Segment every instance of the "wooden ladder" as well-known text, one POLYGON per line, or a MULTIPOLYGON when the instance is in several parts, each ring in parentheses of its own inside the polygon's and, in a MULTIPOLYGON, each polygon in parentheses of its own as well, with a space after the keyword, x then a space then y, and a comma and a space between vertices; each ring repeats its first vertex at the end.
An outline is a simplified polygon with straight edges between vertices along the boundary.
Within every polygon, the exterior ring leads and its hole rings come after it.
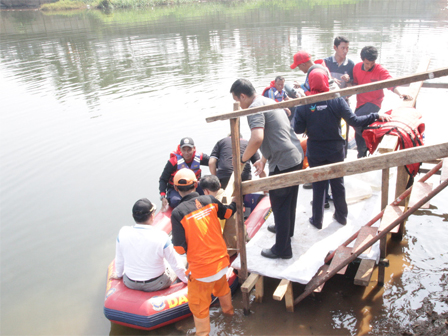
MULTIPOLYGON (((355 260, 362 253, 370 248, 373 244, 387 235, 393 229, 417 210, 427 205, 429 200, 445 188, 448 184, 448 158, 445 158, 421 179, 408 189, 389 206, 381 212, 382 222, 378 229, 367 226, 363 226, 356 235, 357 239, 353 248, 349 248, 345 246, 340 246, 336 251, 331 261, 330 265, 323 265, 305 288, 304 292, 294 300, 294 305, 297 304, 336 274, 341 274, 348 264, 355 260), (441 182, 433 191, 431 184, 425 183, 428 177, 442 167, 441 182), (409 203, 405 212, 395 205, 410 193, 411 195, 409 203)), ((361 261, 357 276, 355 278, 358 283, 364 285, 370 281, 372 260, 364 263, 361 261)), ((387 260, 380 260, 387 267, 387 260)))

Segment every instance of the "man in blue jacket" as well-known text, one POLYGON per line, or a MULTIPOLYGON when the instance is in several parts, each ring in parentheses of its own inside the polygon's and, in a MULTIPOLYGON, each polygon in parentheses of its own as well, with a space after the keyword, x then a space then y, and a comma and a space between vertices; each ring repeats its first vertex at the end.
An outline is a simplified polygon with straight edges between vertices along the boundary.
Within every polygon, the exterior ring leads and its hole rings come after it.
MULTIPOLYGON (((363 116, 356 116, 343 98, 336 98, 331 100, 323 101, 312 104, 298 106, 296 113, 294 125, 294 131, 298 134, 306 132, 308 136, 307 149, 307 156, 310 168, 344 161, 345 155, 345 140, 342 136, 341 131, 341 117, 351 126, 360 127, 366 126, 378 119, 385 121, 390 120, 390 116, 373 113, 363 116)), ((335 209, 334 219, 341 224, 345 225, 347 221, 348 210, 345 195, 345 190, 343 177, 330 180, 331 187, 335 209)), ((313 193, 312 216, 308 221, 317 228, 321 230, 323 219, 325 190, 329 180, 313 182, 313 193)), ((316 87, 311 87, 311 91, 320 93, 318 88, 328 87, 327 83, 317 83, 320 80, 329 81, 327 76, 311 78, 315 72, 310 73, 310 83, 316 83, 316 87)))

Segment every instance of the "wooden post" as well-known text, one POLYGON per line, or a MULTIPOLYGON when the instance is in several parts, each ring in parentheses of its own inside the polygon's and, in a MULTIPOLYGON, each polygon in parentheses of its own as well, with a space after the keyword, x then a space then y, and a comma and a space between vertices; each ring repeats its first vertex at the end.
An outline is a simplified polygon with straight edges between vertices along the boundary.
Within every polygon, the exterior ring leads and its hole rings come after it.
MULTIPOLYGON (((388 204, 389 182, 390 173, 389 168, 382 169, 382 179, 381 202, 381 210, 384 210, 388 204)), ((382 140, 378 148, 378 152, 381 154, 392 152, 397 148, 398 142, 398 137, 390 135, 385 135, 382 140)), ((387 252, 387 235, 380 239, 380 258, 382 259, 386 258, 387 252)), ((378 285, 382 286, 384 284, 385 272, 385 268, 384 264, 378 264, 378 285)))
MULTIPOLYGON (((406 188, 409 179, 409 175, 406 170, 404 166, 398 166, 397 169, 397 180, 395 196, 400 195, 406 188)), ((409 88, 408 93, 414 98, 409 101, 404 101, 402 104, 403 107, 415 107, 418 94, 423 83, 423 81, 412 82, 409 88)), ((393 233, 392 238, 397 241, 401 241, 403 237, 404 232, 404 228, 405 222, 400 223, 398 233, 393 233)), ((429 65, 430 61, 429 57, 424 57, 420 62, 417 71, 421 72, 426 71, 429 65)), ((409 199, 408 197, 402 201, 400 205, 405 206, 409 199)))
MULTIPOLYGON (((232 149, 234 173, 234 191, 236 199, 237 210, 236 215, 237 239, 237 246, 239 253, 241 268, 238 274, 240 283, 244 283, 248 276, 246 246, 245 235, 244 218, 243 207, 242 182, 241 176, 242 168, 240 163, 241 159, 240 146, 240 131, 239 118, 232 118, 230 122, 232 142, 232 149)), ((244 313, 249 314, 249 293, 243 293, 243 299, 244 313)), ((239 110, 239 103, 235 102, 234 105, 234 110, 239 110)))

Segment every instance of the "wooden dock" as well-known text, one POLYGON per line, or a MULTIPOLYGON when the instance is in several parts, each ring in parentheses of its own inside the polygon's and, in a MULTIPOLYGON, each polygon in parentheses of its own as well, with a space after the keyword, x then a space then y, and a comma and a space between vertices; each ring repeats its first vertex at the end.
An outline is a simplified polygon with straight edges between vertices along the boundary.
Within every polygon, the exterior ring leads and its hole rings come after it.
MULTIPOLYGON (((325 263, 306 286, 304 292, 294 299, 292 284, 289 280, 282 279, 273 295, 275 300, 285 300, 286 311, 294 312, 294 306, 312 293, 321 291, 325 282, 335 275, 344 273, 347 266, 372 246, 375 242, 380 241, 380 257, 378 277, 378 285, 384 284, 384 268, 388 266, 386 246, 387 236, 390 232, 398 241, 402 238, 404 222, 411 214, 424 205, 448 185, 448 158, 441 161, 413 186, 407 189, 408 175, 403 166, 418 162, 429 162, 448 157, 448 143, 397 150, 397 139, 386 137, 379 147, 378 155, 347 162, 342 162, 256 180, 241 182, 241 176, 239 134, 239 117, 279 108, 284 108, 313 103, 319 101, 411 83, 409 93, 415 98, 409 102, 404 102, 405 106, 415 106, 416 98, 424 80, 448 75, 448 68, 426 71, 430 60, 419 65, 418 74, 329 92, 255 108, 240 110, 238 103, 234 103, 234 112, 219 115, 207 118, 207 122, 230 119, 235 177, 235 195, 237 202, 237 214, 236 218, 238 245, 237 249, 240 255, 241 267, 239 274, 245 314, 249 313, 249 295, 254 286, 256 302, 262 302, 264 294, 263 276, 255 273, 248 275, 246 249, 242 208, 242 195, 254 192, 263 191, 357 174, 377 170, 382 170, 382 195, 380 212, 336 250, 326 258, 325 263), (388 205, 389 171, 390 167, 397 167, 396 197, 394 201, 388 205), (425 180, 442 168, 441 183, 432 190, 425 180), (380 228, 375 228, 370 226, 382 218, 380 228), (351 248, 346 246, 356 238, 355 246, 351 248), (409 194, 411 198, 407 201, 409 194)), ((362 259, 355 277, 355 284, 365 286, 369 285, 375 264, 374 260, 362 259)))

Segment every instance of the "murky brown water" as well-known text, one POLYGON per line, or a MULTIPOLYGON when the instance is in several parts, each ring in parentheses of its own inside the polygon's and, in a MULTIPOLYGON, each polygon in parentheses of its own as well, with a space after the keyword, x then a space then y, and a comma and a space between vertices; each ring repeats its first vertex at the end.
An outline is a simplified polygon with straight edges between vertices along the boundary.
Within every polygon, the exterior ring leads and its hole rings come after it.
MULTIPOLYGON (((115 237, 121 226, 131 224, 130 210, 136 199, 143 197, 157 200, 158 177, 170 153, 183 135, 193 136, 200 150, 209 153, 217 140, 229 132, 228 122, 206 124, 205 118, 213 114, 231 111, 233 102, 228 91, 235 78, 247 77, 261 90, 279 73, 289 81, 303 80, 303 76, 289 69, 293 53, 303 47, 319 59, 332 54, 332 41, 335 35, 344 34, 351 40, 349 56, 357 63, 362 46, 373 44, 380 49, 380 61, 395 77, 414 73, 422 54, 431 56, 431 68, 447 67, 448 41, 448 11, 445 1, 282 1, 231 3, 204 3, 179 7, 173 6, 135 11, 118 11, 108 14, 92 11, 48 15, 38 12, 0 12, 0 109, 1 302, 0 333, 6 335, 190 334, 195 330, 191 318, 152 332, 143 332, 111 324, 102 314, 106 269, 114 254, 115 237)), ((271 299, 278 281, 266 279, 265 303, 252 303, 250 317, 243 316, 240 293, 233 298, 238 314, 232 319, 222 317, 218 306, 212 309, 212 335, 292 334, 307 335, 387 334, 394 321, 413 323, 408 312, 422 307, 423 298, 430 297, 438 313, 448 311, 447 303, 439 297, 447 295, 444 277, 448 268, 446 250, 448 193, 443 192, 433 200, 433 208, 409 219, 404 242, 389 247, 391 266, 386 270, 387 285, 379 289, 375 286, 376 274, 367 289, 354 286, 345 276, 336 277, 326 284, 322 293, 309 297, 297 306, 295 313, 285 313, 284 303, 271 299)), ((446 102, 447 90, 422 89, 417 106, 423 109, 427 125, 426 139, 429 144, 448 140, 444 128, 448 121, 446 102)), ((296 285, 293 292, 298 296, 304 287, 296 285)), ((247 125, 243 120, 243 135, 248 135, 247 125)))

